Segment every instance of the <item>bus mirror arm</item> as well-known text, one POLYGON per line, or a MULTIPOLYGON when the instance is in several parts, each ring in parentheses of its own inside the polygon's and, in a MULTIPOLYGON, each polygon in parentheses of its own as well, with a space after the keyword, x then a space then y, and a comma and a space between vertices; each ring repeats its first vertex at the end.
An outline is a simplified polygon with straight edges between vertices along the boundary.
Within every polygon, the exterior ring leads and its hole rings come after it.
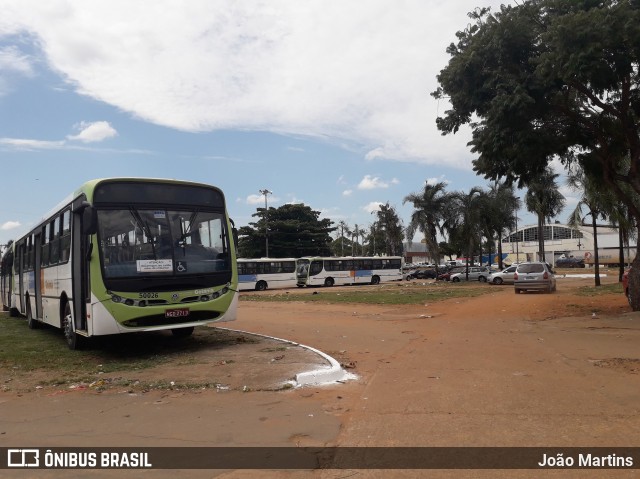
POLYGON ((93 249, 93 244, 91 241, 88 245, 85 258, 86 258, 86 261, 90 261, 93 249))

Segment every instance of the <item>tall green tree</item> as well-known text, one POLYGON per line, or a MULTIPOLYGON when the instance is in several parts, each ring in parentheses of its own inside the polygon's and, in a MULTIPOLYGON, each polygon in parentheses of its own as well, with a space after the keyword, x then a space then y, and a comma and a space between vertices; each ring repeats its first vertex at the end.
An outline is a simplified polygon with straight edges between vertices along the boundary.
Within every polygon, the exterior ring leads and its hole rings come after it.
POLYGON ((446 183, 442 182, 432 183, 426 182, 422 191, 409 194, 403 199, 403 204, 408 202, 413 204, 413 210, 409 224, 406 230, 406 236, 410 242, 418 230, 424 235, 424 240, 430 255, 437 267, 440 263, 441 255, 439 250, 438 233, 443 233, 447 213, 450 208, 452 200, 451 194, 446 192, 446 183))
POLYGON ((394 256, 401 255, 403 251, 404 230, 402 222, 394 207, 387 203, 381 205, 376 213, 377 218, 375 230, 377 237, 382 237, 384 243, 376 245, 378 253, 383 253, 389 256, 394 256))
MULTIPOLYGON (((326 256, 330 255, 330 247, 332 240, 330 235, 335 229, 330 219, 320 219, 320 213, 303 204, 288 204, 277 208, 270 207, 268 213, 269 243, 269 256, 276 258, 318 255, 326 256)), ((253 216, 259 219, 246 226, 239 228, 239 253, 241 257, 263 257, 266 253, 265 230, 265 209, 260 207, 253 216)))
MULTIPOLYGON (((559 158, 566 164, 577 162, 585 172, 597 178, 601 187, 611 190, 628 209, 636 225, 640 223, 640 63, 640 2, 633 0, 525 0, 512 7, 503 5, 494 15, 487 9, 479 9, 469 14, 473 23, 457 34, 457 41, 446 49, 451 56, 448 64, 438 75, 439 87, 433 96, 450 101, 451 106, 436 123, 444 133, 453 133, 466 123, 472 127, 472 151, 478 155, 474 162, 475 171, 491 179, 505 178, 522 186, 541 174, 551 159, 559 158)), ((635 266, 629 280, 636 303, 633 309, 640 309, 640 254, 636 254, 635 266)))
POLYGON ((525 204, 528 211, 536 214, 537 218, 537 232, 539 248, 538 253, 538 261, 545 261, 544 228, 545 220, 549 221, 561 212, 565 204, 565 197, 560 193, 556 179, 560 176, 553 172, 550 167, 546 167, 544 171, 536 177, 528 181, 528 188, 525 198, 525 204))

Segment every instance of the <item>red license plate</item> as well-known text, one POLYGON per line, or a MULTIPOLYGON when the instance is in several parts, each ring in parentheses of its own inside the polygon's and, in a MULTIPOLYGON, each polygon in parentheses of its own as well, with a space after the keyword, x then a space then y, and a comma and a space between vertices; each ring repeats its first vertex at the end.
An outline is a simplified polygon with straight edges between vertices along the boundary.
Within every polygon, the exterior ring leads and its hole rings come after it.
POLYGON ((191 311, 187 308, 182 308, 178 309, 169 309, 165 311, 165 317, 170 318, 176 318, 189 316, 190 312, 191 311))

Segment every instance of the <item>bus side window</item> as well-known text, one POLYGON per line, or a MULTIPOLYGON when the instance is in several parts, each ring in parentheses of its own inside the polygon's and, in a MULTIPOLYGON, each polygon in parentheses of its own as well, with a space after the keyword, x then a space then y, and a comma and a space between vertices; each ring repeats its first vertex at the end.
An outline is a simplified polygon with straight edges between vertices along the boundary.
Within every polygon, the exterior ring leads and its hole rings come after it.
POLYGON ((71 243, 70 210, 65 210, 62 215, 62 229, 60 245, 60 263, 65 263, 69 260, 70 254, 71 243))
POLYGON ((61 225, 60 218, 59 216, 50 222, 50 241, 51 245, 50 250, 50 264, 54 265, 58 263, 60 258, 60 229, 61 225))
POLYGON ((47 223, 44 228, 41 237, 42 246, 41 247, 41 266, 49 266, 50 250, 50 245, 49 241, 51 225, 50 223, 47 223))

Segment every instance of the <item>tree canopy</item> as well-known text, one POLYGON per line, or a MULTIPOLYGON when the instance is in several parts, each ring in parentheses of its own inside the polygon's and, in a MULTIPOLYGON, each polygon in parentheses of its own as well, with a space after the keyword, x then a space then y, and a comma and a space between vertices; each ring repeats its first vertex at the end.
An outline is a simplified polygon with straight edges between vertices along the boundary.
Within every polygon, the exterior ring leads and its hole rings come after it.
MULTIPOLYGON (((456 34, 458 41, 449 46, 450 61, 438 76, 440 86, 432 95, 439 99, 448 98, 452 106, 436 123, 443 134, 456 132, 467 123, 472 128, 471 152, 478 154, 473 163, 476 172, 492 180, 500 179, 523 186, 533 184, 553 159, 558 159, 567 167, 579 166, 589 177, 595 178, 600 188, 611 191, 635 221, 636 229, 640 219, 640 0, 528 0, 513 6, 503 6, 494 14, 487 8, 476 9, 468 15, 475 22, 456 34)), ((630 278, 630 289, 635 291, 633 309, 640 310, 640 255, 638 250, 630 278)))
POLYGON ((276 258, 309 256, 314 255, 330 255, 330 245, 332 241, 330 233, 336 229, 330 219, 319 219, 320 213, 303 204, 287 204, 277 208, 270 207, 266 212, 264 208, 259 208, 253 216, 258 217, 257 221, 239 229, 240 242, 238 247, 240 256, 249 258, 264 257, 266 252, 265 228, 268 227, 269 249, 269 255, 276 258))
POLYGON ((589 174, 595 174, 606 188, 611 189, 636 219, 640 219, 640 129, 639 65, 640 61, 640 2, 611 0, 530 0, 516 6, 503 6, 494 15, 487 9, 478 9, 468 15, 476 22, 457 34, 458 41, 447 49, 452 58, 438 76, 440 87, 432 94, 437 98, 449 98, 452 108, 437 120, 437 126, 444 134, 455 132, 465 123, 472 127, 471 148, 478 156, 474 161, 474 170, 492 180, 503 178, 520 186, 527 184, 542 173, 550 160, 557 156, 564 164, 577 163, 589 174))

